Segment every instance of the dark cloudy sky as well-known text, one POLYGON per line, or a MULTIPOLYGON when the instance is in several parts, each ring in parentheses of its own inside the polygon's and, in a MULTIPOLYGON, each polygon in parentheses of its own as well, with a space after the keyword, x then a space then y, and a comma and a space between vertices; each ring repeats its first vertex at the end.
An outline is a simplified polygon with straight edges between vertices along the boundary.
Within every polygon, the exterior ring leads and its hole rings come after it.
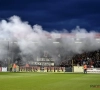
POLYGON ((16 15, 20 16, 23 19, 21 20, 27 21, 32 25, 37 24, 42 25, 44 29, 49 30, 57 29, 59 30, 66 29, 70 30, 76 27, 77 26, 81 26, 79 27, 86 28, 88 30, 95 30, 99 31, 100 29, 100 0, 0 0, 0 19, 4 18, 5 19, 6 19, 11 16, 16 15))

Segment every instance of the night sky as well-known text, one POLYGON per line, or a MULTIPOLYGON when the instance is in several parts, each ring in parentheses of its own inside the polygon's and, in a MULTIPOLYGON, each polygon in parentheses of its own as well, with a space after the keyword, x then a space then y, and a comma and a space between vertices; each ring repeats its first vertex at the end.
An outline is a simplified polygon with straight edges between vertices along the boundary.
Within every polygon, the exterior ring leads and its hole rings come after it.
POLYGON ((23 21, 27 21, 32 25, 37 24, 42 25, 43 28, 49 31, 52 30, 56 29, 59 30, 65 29, 70 30, 76 27, 76 26, 80 26, 81 28, 85 28, 89 31, 92 30, 99 31, 100 29, 100 0, 0 0, 0 19, 7 19, 12 16, 15 15, 20 16, 23 21))

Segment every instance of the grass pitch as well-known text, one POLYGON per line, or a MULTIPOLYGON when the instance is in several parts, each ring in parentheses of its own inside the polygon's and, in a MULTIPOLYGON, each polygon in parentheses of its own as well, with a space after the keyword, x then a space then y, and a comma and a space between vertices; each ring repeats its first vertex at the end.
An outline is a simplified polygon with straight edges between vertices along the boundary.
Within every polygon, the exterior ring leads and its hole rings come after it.
POLYGON ((0 90, 95 90, 100 89, 100 86, 99 88, 93 87, 95 88, 91 87, 89 86, 91 85, 100 85, 100 74, 82 74, 66 73, 11 73, 7 72, 3 73, 1 71, 0 76, 0 90))

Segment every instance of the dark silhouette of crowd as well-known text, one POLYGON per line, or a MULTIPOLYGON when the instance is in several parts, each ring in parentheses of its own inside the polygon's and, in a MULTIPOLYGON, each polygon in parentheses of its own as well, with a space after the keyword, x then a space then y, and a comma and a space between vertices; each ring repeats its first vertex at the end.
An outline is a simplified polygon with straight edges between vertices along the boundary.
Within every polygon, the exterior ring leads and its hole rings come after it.
POLYGON ((74 66, 81 66, 86 63, 88 66, 88 67, 92 68, 90 67, 99 68, 100 68, 100 50, 96 51, 90 52, 85 52, 81 54, 78 54, 74 56, 71 58, 69 59, 71 60, 68 60, 66 59, 61 62, 60 65, 63 66, 69 67, 73 65, 74 66))

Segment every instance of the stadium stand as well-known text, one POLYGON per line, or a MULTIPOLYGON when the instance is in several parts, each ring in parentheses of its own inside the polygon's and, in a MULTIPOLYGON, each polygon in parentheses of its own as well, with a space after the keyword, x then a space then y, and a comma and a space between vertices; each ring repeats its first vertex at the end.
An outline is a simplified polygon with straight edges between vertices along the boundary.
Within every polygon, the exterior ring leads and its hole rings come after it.
POLYGON ((72 60, 68 60, 64 60, 59 64, 62 66, 71 66, 72 65, 72 61, 73 60, 73 65, 75 66, 80 65, 78 66, 82 66, 85 62, 88 66, 89 67, 99 68, 100 66, 100 50, 92 52, 85 52, 82 54, 78 54, 72 57, 72 59, 72 60))

